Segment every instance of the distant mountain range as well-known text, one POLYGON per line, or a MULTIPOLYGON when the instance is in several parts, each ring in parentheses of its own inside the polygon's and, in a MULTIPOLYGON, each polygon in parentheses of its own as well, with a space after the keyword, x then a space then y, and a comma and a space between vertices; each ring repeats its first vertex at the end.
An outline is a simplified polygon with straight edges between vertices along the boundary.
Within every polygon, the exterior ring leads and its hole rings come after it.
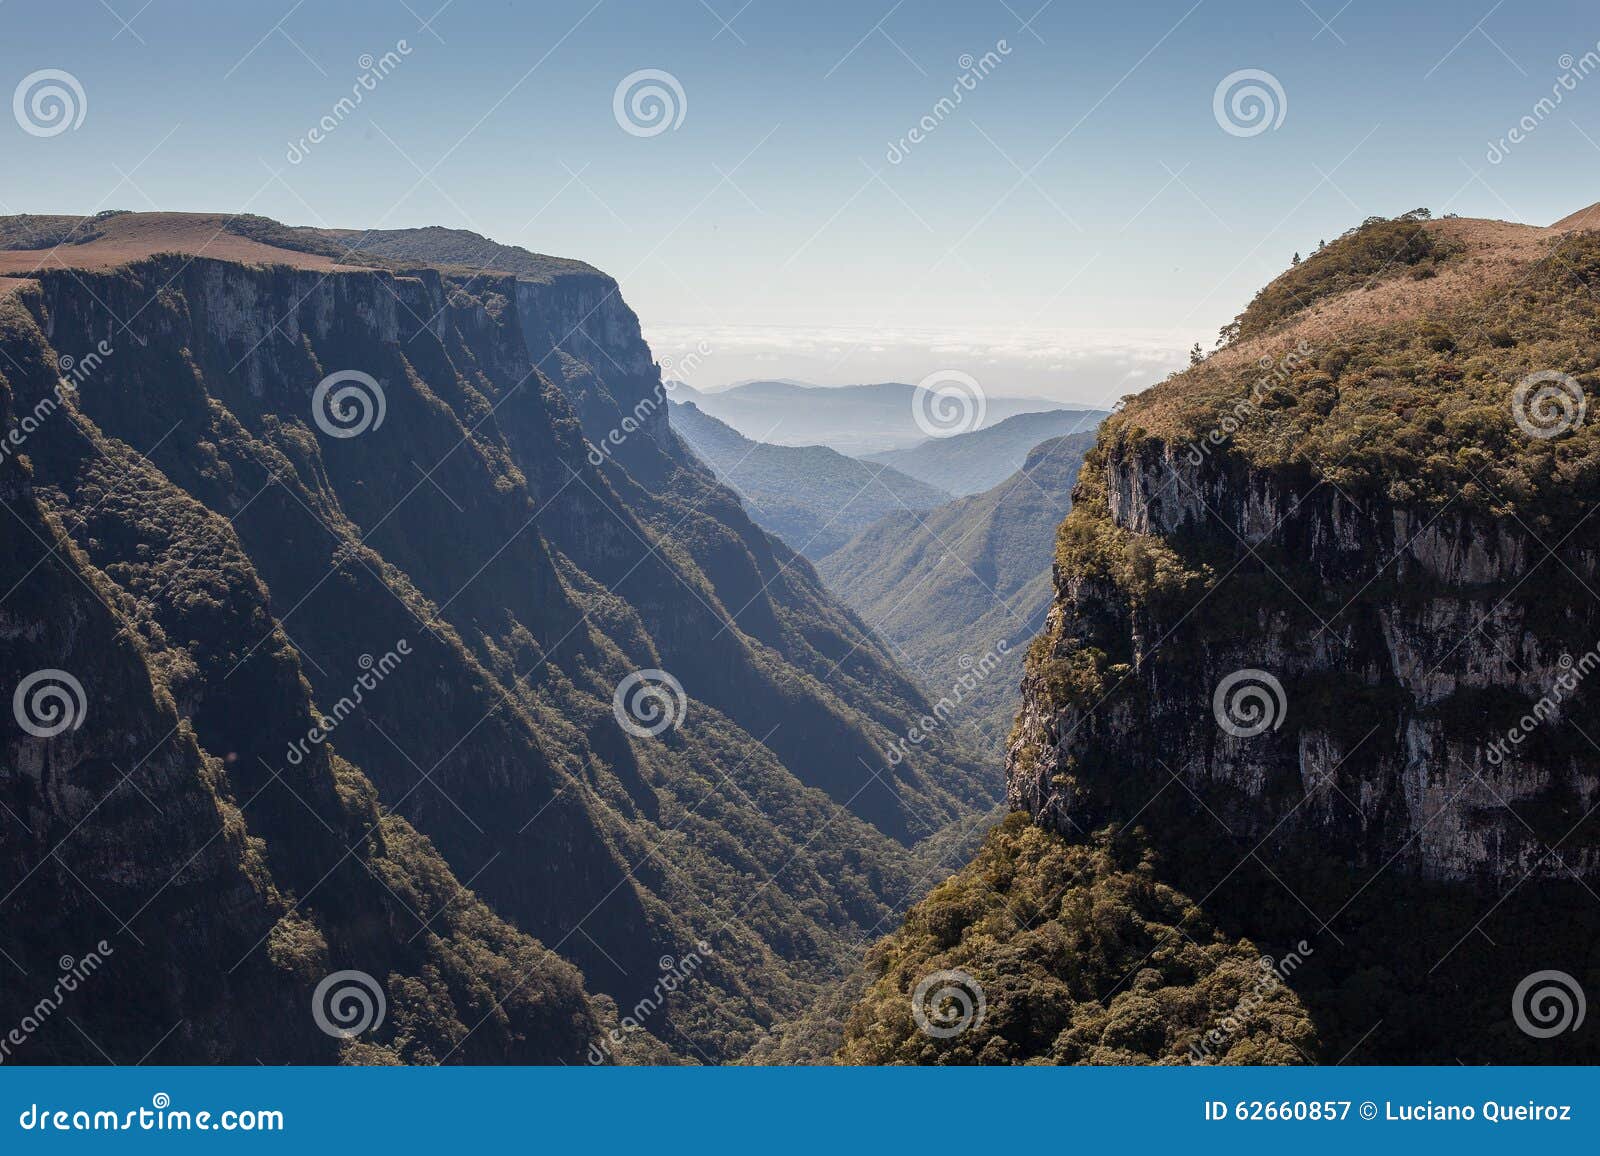
POLYGON ((1023 467, 1031 451, 1050 438, 1094 430, 1109 412, 1096 410, 1053 409, 1047 411, 1018 414, 978 430, 946 438, 930 438, 912 447, 863 455, 864 460, 889 465, 905 474, 959 496, 977 494, 994 487, 1023 467))
POLYGON ((920 676, 936 705, 964 677, 977 685, 963 689, 953 717, 972 724, 987 751, 999 757, 1019 702, 1023 651, 1041 627, 1054 593, 1051 578, 1055 529, 1070 508, 1072 487, 1096 434, 1091 430, 1046 441, 1028 454, 1022 469, 989 491, 961 499, 917 517, 903 512, 888 515, 818 564, 824 581, 890 643, 897 655, 920 676), (999 664, 983 662, 991 654, 999 664))
MULTIPOLYGON (((698 404, 702 411, 756 440, 781 445, 824 445, 853 456, 912 447, 927 439, 929 434, 915 423, 913 403, 918 387, 901 382, 833 387, 814 386, 782 381, 757 381, 714 392, 701 392, 680 383, 674 390, 675 400, 698 404)), ((986 396, 983 429, 1018 414, 1078 407, 1036 398, 986 396)))
POLYGON ((896 512, 924 511, 951 500, 951 494, 884 465, 857 460, 824 446, 784 446, 754 441, 702 411, 696 403, 671 403, 669 424, 722 481, 742 497, 753 521, 814 562, 824 557, 885 515, 896 512))

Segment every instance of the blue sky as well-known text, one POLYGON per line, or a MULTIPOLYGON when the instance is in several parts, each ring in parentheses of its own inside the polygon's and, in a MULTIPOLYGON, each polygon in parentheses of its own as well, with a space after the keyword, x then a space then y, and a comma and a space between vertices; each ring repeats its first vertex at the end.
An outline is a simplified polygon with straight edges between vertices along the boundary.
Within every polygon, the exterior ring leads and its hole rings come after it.
POLYGON ((749 0, 613 0, 198 3, 193 0, 2 0, 0 11, 0 88, 47 67, 71 73, 88 101, 81 127, 39 138, 6 121, 0 211, 86 211, 104 208, 252 211, 294 223, 394 227, 444 223, 597 264, 618 277, 661 357, 702 350, 691 380, 703 387, 760 375, 826 382, 912 380, 945 367, 971 372, 988 390, 1103 402, 1162 377, 1193 340, 1206 343, 1287 260, 1369 216, 1421 207, 1544 224, 1600 198, 1600 73, 1578 80, 1551 114, 1534 114, 1566 67, 1600 42, 1600 10, 1574 1, 1381 3, 1376 0, 1090 4, 1037 0, 749 0), (624 132, 612 109, 618 82, 642 68, 669 72, 683 89, 682 123, 650 137, 624 132), (1271 74, 1282 93, 1282 123, 1251 136, 1224 131, 1212 101, 1222 78, 1246 68, 1271 74), (394 51, 400 63, 295 164, 286 154, 358 82, 364 57, 394 51), (995 62, 948 114, 934 111, 973 57, 995 62), (1494 164, 1485 153, 1526 115, 1538 125, 1494 164), (926 115, 937 125, 893 163, 886 154, 926 115))

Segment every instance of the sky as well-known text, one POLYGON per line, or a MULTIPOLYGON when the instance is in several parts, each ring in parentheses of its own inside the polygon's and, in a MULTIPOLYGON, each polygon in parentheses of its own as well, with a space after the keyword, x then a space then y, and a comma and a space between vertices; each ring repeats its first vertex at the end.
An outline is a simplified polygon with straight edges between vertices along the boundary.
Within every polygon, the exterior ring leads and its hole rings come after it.
POLYGON ((23 99, 1 123, 0 212, 86 212, 109 208, 255 212, 291 223, 353 227, 454 226, 599 266, 618 278, 657 355, 700 389, 761 377, 836 385, 968 372, 990 393, 1103 403, 1162 379, 1300 253, 1372 216, 1419 208, 1545 224, 1600 199, 1600 57, 1600 8, 1570 0, 1419 2, 1320 0, 1076 3, 1065 0, 540 0, 359 0, 337 3, 164 0, 0 0, 0 89, 23 99), (79 90, 69 128, 42 136, 26 95, 66 72, 79 90), (652 84, 670 106, 664 119, 627 98, 652 84))

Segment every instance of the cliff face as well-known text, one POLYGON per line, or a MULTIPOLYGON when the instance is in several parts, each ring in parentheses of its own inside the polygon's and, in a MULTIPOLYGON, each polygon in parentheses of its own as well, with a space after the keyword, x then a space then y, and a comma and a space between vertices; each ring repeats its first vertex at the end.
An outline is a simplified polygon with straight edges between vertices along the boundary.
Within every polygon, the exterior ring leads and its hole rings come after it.
POLYGON ((577 1062, 615 1016, 592 1005, 577 970, 493 915, 406 820, 383 811, 367 778, 323 745, 287 763, 282 744, 309 732, 319 716, 296 651, 269 612, 267 595, 230 522, 191 499, 127 445, 106 438, 60 387, 62 360, 15 301, 0 305, 1 415, 26 436, 28 454, 0 461, 0 495, 10 526, 0 564, 0 677, 18 692, 0 723, 0 790, 9 822, 0 844, 7 963, 17 971, 0 989, 0 1015, 22 1035, 7 1039, 7 1062, 577 1062), (357 1040, 317 1028, 335 1009, 316 995, 324 977, 353 968, 369 974, 386 993, 387 1013, 357 1040), (260 661, 238 667, 253 647, 260 661))
MULTIPOLYGON (((1600 746, 1590 720, 1599 684, 1600 434, 1584 410, 1600 380, 1599 232, 1409 215, 1355 229, 1260 291, 1209 358, 1120 406, 1089 453, 1056 541, 1053 605, 1027 657, 1021 710, 1007 748, 1008 799, 1062 855, 1087 848, 1140 857, 1144 876, 1178 892, 1180 914, 1154 935, 1145 967, 1184 953, 1204 926, 1280 960, 1292 951, 1305 963, 1286 979, 1312 1029, 1275 1037, 1314 1061, 1576 1063, 1600 1055, 1600 1032, 1571 1016, 1561 1032, 1529 1032, 1524 979, 1563 972, 1563 990, 1600 986, 1594 948, 1600 940, 1600 746)), ((1096 926, 1122 918, 1095 902, 1096 882, 1069 879, 1061 914, 1039 912, 1030 876, 996 874, 1018 837, 997 831, 951 894, 991 880, 1016 917, 997 931, 941 890, 919 905, 881 953, 870 999, 905 998, 920 975, 957 964, 1010 1007, 1035 1000, 1063 1024, 1081 1015, 1077 961, 1048 951, 1047 928, 1076 927, 1067 913, 1094 909, 1096 926)), ((996 1062, 1075 1057, 1124 1037, 1093 1020, 1047 1040, 997 1025, 996 1062)), ((1206 1028, 1148 1009, 1154 1041, 1195 1062, 1242 1058, 1209 1047, 1206 1028)), ((853 1017, 847 1055, 905 1055, 905 1040, 875 1038, 869 1015, 853 1017)), ((1203 965, 1177 979, 1197 997, 1216 974, 1203 965)), ((1103 1003, 1143 976, 1136 964, 1095 996, 1103 1003)), ((937 1045, 934 1058, 971 1054, 966 1042, 937 1045)))
POLYGON ((1548 850, 1600 800, 1600 763, 1579 730, 1561 725, 1583 701, 1575 692, 1594 663, 1600 625, 1582 585, 1596 581, 1596 554, 1587 536, 1567 539, 1553 556, 1514 519, 1352 500, 1305 470, 1263 469, 1152 438, 1107 446, 1085 488, 1109 533, 1167 551, 1194 576, 1176 593, 1148 601, 1089 569, 1062 565, 1049 645, 1033 672, 1016 734, 1009 786, 1010 800, 1065 832, 1116 820, 1138 790, 1179 778, 1237 839, 1317 843, 1351 862, 1450 880, 1590 877, 1600 868, 1600 846, 1573 839, 1555 856, 1548 850), (1071 695, 1057 707, 1049 685, 1078 655, 1104 651, 1107 670, 1090 701, 1071 695), (1253 686, 1274 724, 1258 735, 1235 734, 1219 723, 1213 697, 1233 672, 1258 670, 1278 680, 1281 696, 1261 676, 1248 675, 1223 695, 1222 714, 1240 723, 1253 686), (1550 733, 1512 747, 1506 737, 1533 710, 1550 733), (1157 767, 1158 775, 1129 782, 1131 767, 1157 767), (1545 558, 1545 581, 1521 582, 1545 558), (1551 584, 1564 587, 1561 606, 1553 606, 1551 584))
MULTIPOLYGON (((104 595, 108 636, 145 648, 145 696, 9 596, 7 691, 35 668, 72 669, 102 719, 119 710, 144 720, 126 734, 191 742, 200 818, 186 826, 99 830, 106 856, 94 869, 68 862, 141 939, 180 897, 207 915, 227 895, 228 944, 202 951, 172 932, 173 950, 206 961, 260 938, 286 962, 275 1055, 300 1060, 337 1045, 295 1009, 326 971, 359 967, 388 985, 389 1025, 345 1058, 574 1062, 615 1018, 608 995, 644 1030, 601 1050, 612 1058, 661 1055, 654 1034, 687 1060, 730 1059, 807 998, 865 932, 914 895, 919 841, 991 802, 996 789, 953 743, 888 769, 877 755, 927 707, 854 617, 826 597, 808 565, 768 539, 666 430, 664 408, 624 427, 659 379, 615 283, 585 266, 533 258, 522 273, 430 267, 431 230, 386 241, 383 269, 297 268, 298 238, 273 267, 159 253, 121 266, 42 271, 9 302, 0 363, 10 429, 39 414, 3 467, 61 548, 10 555, 23 589, 61 598, 82 584, 56 561, 68 556, 104 595), (239 850, 214 888, 168 889, 147 907, 144 883, 213 836, 205 806, 227 817, 239 850), (627 730, 613 693, 638 671, 667 670, 685 693, 658 734, 627 730), (318 412, 318 383, 347 370, 369 376, 377 391, 318 412), (697 958, 692 980, 662 988, 663 960, 697 958), (627 431, 614 456, 592 451, 612 427, 627 431)), ((19 927, 72 888, 43 843, 22 845, 11 834, 1 891, 0 910, 19 927)), ((5 715, 5 779, 24 818, 42 767, 84 762, 16 729, 5 715)), ((164 1057, 241 1056, 243 1029, 223 1023, 205 1039, 176 1031, 164 1057)), ((175 1020, 189 1009, 183 965, 147 959, 145 981, 170 989, 175 1020)), ((144 804, 113 778, 72 805, 109 811, 144 804)), ((67 949, 42 930, 23 965, 67 949)), ((69 832, 82 813, 64 806, 49 822, 69 832)), ((218 833, 190 873, 226 845, 218 833)), ((258 246, 283 239, 252 223, 258 246)))

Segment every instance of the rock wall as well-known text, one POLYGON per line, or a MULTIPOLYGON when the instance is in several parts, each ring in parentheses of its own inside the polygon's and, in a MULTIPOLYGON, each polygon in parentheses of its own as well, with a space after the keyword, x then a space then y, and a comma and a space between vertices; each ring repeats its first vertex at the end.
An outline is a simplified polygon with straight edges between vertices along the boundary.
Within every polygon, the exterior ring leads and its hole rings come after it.
POLYGON ((1582 831, 1550 850, 1600 799, 1600 757, 1574 728, 1543 725, 1592 705, 1600 630, 1596 613, 1597 553, 1588 534, 1544 544, 1514 518, 1403 508, 1346 493, 1307 470, 1256 468, 1226 450, 1171 446, 1160 439, 1112 436, 1091 461, 1063 535, 1050 628, 1037 645, 1007 763, 1010 801, 1064 832, 1176 812, 1224 840, 1314 845, 1353 864, 1387 864, 1442 880, 1591 876, 1600 873, 1600 848, 1582 831), (1265 711, 1271 723, 1256 731, 1251 710, 1265 711), (1219 686, 1245 672, 1214 702, 1219 686))

